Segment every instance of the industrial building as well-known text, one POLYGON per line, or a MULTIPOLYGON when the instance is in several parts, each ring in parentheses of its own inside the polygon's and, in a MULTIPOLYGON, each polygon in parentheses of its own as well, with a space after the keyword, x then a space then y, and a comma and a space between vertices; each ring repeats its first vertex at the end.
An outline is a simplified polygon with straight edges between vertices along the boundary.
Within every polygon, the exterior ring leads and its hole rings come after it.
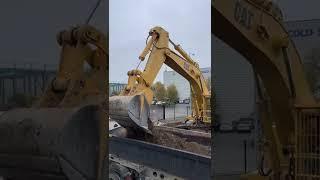
MULTIPOLYGON (((216 67, 213 71, 213 82, 216 95, 216 111, 221 121, 228 122, 235 120, 237 120, 242 117, 257 117, 255 102, 255 84, 253 71, 250 64, 237 52, 217 38, 213 36, 212 39, 212 56, 213 62, 212 66, 216 67)), ((320 41, 320 20, 306 20, 304 21, 293 21, 285 22, 284 26, 286 27, 300 54, 302 60, 306 67, 315 60, 317 61, 320 57, 320 51, 319 47, 320 41)), ((319 69, 319 64, 317 63, 311 66, 319 69)), ((316 94, 320 91, 315 91, 316 94)))
MULTIPOLYGON (((183 77, 181 75, 174 71, 169 71, 165 70, 163 76, 165 88, 173 84, 174 85, 176 86, 178 93, 179 98, 180 100, 189 99, 190 97, 190 85, 188 81, 183 77)), ((204 68, 200 68, 203 75, 206 80, 211 79, 211 67, 208 67, 204 68)))

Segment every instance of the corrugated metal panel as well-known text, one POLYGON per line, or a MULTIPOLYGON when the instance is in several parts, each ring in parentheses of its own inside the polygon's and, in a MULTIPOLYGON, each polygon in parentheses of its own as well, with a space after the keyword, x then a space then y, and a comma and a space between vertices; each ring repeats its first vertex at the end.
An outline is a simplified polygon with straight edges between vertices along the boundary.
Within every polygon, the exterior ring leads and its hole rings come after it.
POLYGON ((219 116, 221 121, 225 121, 230 122, 233 120, 237 120, 241 117, 248 117, 254 110, 254 81, 252 69, 250 64, 238 53, 220 40, 213 36, 212 38, 213 46, 212 44, 213 68, 214 79, 213 81, 217 99, 216 100, 216 111, 219 116))

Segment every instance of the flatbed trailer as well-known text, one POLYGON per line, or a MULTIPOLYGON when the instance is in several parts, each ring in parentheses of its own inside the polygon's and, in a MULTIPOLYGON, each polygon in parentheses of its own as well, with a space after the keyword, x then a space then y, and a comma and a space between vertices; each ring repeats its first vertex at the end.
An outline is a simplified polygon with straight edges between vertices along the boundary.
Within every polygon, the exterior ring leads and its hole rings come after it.
POLYGON ((133 139, 111 136, 109 139, 109 163, 116 163, 120 165, 129 169, 135 169, 135 171, 140 171, 140 173, 145 173, 141 176, 147 176, 143 179, 169 179, 178 180, 182 179, 195 180, 199 179, 204 180, 208 180, 212 179, 210 171, 211 167, 211 157, 189 152, 154 144, 146 142, 133 139))

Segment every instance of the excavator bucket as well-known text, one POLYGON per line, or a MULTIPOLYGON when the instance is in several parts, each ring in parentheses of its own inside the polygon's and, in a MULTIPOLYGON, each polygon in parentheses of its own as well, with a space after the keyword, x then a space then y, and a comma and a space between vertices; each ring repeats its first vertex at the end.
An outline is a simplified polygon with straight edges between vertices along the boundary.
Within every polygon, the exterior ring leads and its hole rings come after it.
POLYGON ((104 160, 106 156, 107 130, 107 115, 99 105, 87 105, 82 107, 70 108, 24 108, 12 110, 0 115, 0 178, 17 180, 22 179, 66 180, 96 180, 101 179, 104 169, 104 160))
POLYGON ((131 130, 134 130, 140 132, 151 133, 149 129, 148 128, 148 123, 150 112, 150 108, 148 103, 144 95, 137 95, 133 96, 115 96, 109 97, 109 115, 112 120, 114 120, 122 126, 131 130))

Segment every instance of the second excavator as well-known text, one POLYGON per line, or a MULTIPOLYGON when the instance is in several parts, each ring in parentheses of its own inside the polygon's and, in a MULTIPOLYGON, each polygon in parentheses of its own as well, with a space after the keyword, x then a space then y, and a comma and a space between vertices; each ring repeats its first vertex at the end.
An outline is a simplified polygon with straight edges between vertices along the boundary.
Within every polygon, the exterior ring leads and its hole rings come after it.
POLYGON ((150 133, 149 125, 150 105, 153 99, 153 93, 151 87, 162 66, 166 64, 189 81, 191 88, 191 94, 192 112, 191 116, 187 117, 187 120, 198 126, 210 127, 211 121, 211 109, 210 105, 211 93, 207 87, 205 78, 204 78, 197 62, 196 62, 182 49, 180 45, 176 45, 169 37, 169 33, 160 27, 154 27, 149 31, 146 46, 138 58, 142 61, 144 61, 148 55, 148 60, 143 71, 136 69, 128 72, 128 84, 119 96, 113 96, 109 98, 109 113, 110 117, 124 127, 129 128, 132 130, 141 130, 145 132, 150 133), (169 48, 169 43, 172 44, 177 53, 169 48))
POLYGON ((259 160, 257 171, 243 175, 240 179, 251 180, 287 180, 320 179, 319 157, 320 112, 320 105, 312 93, 305 72, 303 62, 294 43, 290 38, 288 33, 284 27, 282 12, 278 6, 272 0, 212 0, 212 33, 217 37, 234 49, 238 51, 251 65, 256 77, 257 95, 257 106, 260 118, 262 130, 262 136, 260 137, 259 160))

